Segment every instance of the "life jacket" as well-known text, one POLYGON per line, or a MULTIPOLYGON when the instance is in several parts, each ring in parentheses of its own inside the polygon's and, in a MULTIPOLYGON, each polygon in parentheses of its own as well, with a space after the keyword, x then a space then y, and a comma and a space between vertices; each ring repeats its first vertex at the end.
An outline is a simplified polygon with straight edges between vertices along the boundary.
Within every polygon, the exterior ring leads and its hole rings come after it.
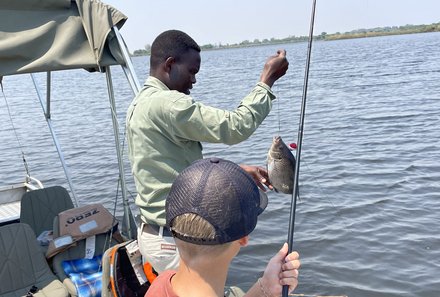
POLYGON ((117 228, 118 222, 112 214, 101 204, 92 204, 70 209, 59 213, 58 216, 53 220, 58 222, 54 228, 54 237, 52 241, 51 240, 45 257, 49 259, 55 255, 75 245, 79 241, 98 234, 107 233, 111 232, 114 239, 118 242, 122 242, 123 240, 117 228))

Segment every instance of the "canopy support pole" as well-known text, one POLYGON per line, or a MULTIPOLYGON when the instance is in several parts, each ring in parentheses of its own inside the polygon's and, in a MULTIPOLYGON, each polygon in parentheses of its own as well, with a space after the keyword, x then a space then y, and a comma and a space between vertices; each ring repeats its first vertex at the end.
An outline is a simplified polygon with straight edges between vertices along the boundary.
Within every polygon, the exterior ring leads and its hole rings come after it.
POLYGON ((46 108, 43 102, 43 97, 39 88, 34 74, 32 73, 30 74, 42 109, 48 126, 50 131, 63 168, 65 174, 69 185, 75 206, 77 207, 79 206, 76 194, 73 185, 69 170, 66 163, 56 134, 53 128, 51 121, 50 107, 51 95, 51 73, 47 71, 47 85, 46 104, 46 108))
POLYGON ((131 210, 128 203, 126 185, 123 160, 121 147, 120 143, 118 122, 115 101, 113 86, 111 75, 110 67, 106 65, 105 70, 109 97, 111 112, 115 142, 118 161, 119 171, 119 175, 121 183, 121 189, 123 201, 124 216, 123 220, 125 225, 127 229, 127 236, 131 239, 133 239, 135 234, 134 226, 130 223, 132 223, 130 219, 132 216, 131 210))
MULTIPOLYGON (((120 48, 125 65, 120 65, 132 90, 134 97, 140 92, 141 88, 138 77, 137 76, 129 53, 128 48, 117 26, 113 26, 113 30, 115 34, 118 44, 120 48)), ((125 223, 126 228, 122 230, 129 234, 129 237, 133 236, 137 235, 136 223, 130 208, 129 209, 127 198, 124 198, 124 216, 123 220, 125 223)), ((122 147, 124 147, 125 135, 126 131, 126 127, 124 124, 124 139, 123 137, 122 147)), ((121 155, 121 162, 123 162, 122 157, 122 151, 117 155, 121 155)))
POLYGON ((126 45, 117 27, 115 25, 113 28, 119 45, 125 62, 125 66, 121 65, 125 75, 131 87, 134 94, 135 95, 140 91, 141 87, 138 79, 133 65, 126 45))

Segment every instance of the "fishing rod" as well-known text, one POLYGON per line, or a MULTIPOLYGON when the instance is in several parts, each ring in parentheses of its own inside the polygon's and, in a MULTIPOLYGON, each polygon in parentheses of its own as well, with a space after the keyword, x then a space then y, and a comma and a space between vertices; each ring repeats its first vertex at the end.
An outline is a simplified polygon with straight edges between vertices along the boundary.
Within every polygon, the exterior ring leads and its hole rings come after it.
MULTIPOLYGON (((288 245, 289 253, 292 252, 294 229, 296 208, 298 193, 299 175, 300 163, 300 159, 302 143, 305 112, 307 94, 309 73, 311 54, 313 36, 314 22, 315 16, 316 0, 313 0, 311 16, 309 35, 308 45, 303 88, 300 117, 298 133, 296 153, 295 175, 294 176, 292 198, 290 213, 289 227, 288 236, 288 245)), ((288 297, 288 286, 284 284, 282 292, 282 297, 288 297)))

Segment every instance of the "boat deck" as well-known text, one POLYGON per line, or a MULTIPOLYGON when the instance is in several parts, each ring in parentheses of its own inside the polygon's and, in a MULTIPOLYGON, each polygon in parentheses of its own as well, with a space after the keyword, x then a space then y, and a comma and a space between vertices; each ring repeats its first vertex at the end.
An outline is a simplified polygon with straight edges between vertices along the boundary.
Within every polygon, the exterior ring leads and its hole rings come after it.
POLYGON ((20 201, 17 201, 13 202, 7 203, 0 205, 0 224, 7 223, 5 222, 10 222, 19 220, 20 214, 21 205, 20 201))
POLYGON ((20 216, 21 202, 21 198, 25 192, 26 193, 27 189, 24 183, 18 183, 16 184, 0 187, 0 225, 7 223, 18 221, 20 216))

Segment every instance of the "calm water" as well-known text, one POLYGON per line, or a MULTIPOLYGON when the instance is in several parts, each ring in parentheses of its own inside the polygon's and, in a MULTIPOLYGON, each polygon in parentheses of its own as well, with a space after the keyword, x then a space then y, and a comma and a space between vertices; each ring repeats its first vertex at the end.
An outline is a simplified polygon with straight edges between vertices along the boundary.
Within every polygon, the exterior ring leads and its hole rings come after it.
MULTIPOLYGON (((369 296, 440 296, 440 149, 439 144, 440 114, 440 33, 423 34, 314 43, 312 56, 300 175, 300 200, 297 206, 294 243, 302 258, 301 281, 295 293, 330 295, 369 296)), ((89 75, 84 71, 68 71, 63 73, 54 73, 52 118, 81 203, 102 202, 109 208, 113 207, 117 185, 117 163, 104 77, 97 74, 89 75)), ((266 154, 274 135, 280 134, 287 143, 296 142, 307 44, 289 44, 282 46, 287 50, 290 66, 288 74, 273 87, 278 98, 270 115, 251 138, 235 146, 205 144, 205 155, 221 157, 248 164, 265 166, 266 154)), ((257 81, 264 62, 279 46, 203 52, 202 67, 192 94, 198 100, 220 108, 233 109, 257 81)), ((46 186, 58 184, 67 185, 37 100, 29 76, 5 77, 3 82, 18 138, 32 174, 42 180, 46 186)), ((251 242, 233 262, 229 283, 248 287, 258 276, 271 256, 275 254, 287 237, 291 196, 271 192, 269 205, 251 236, 251 242)), ((12 129, 3 97, 0 102, 1 128, 0 185, 22 181, 24 169, 19 146, 12 129)), ((121 130, 126 110, 132 98, 132 94, 119 69, 113 68, 121 130)), ((149 71, 146 56, 133 59, 139 78, 142 82, 149 71)), ((130 194, 136 195, 128 166, 126 171, 130 194)), ((123 212, 118 201, 118 217, 123 212)))

